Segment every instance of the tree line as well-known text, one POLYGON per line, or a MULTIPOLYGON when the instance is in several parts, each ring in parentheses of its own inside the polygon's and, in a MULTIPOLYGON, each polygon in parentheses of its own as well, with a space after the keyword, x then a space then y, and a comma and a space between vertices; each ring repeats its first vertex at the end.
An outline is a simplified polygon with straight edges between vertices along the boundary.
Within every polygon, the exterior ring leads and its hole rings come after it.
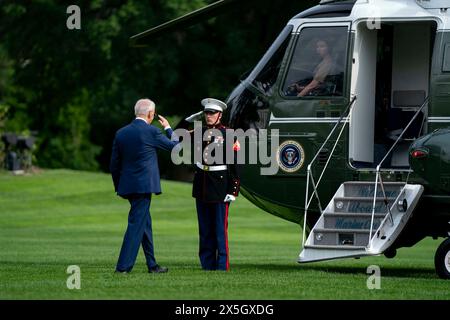
POLYGON ((173 31, 151 40, 146 48, 131 48, 128 41, 131 36, 214 2, 209 0, 150 0, 70 1, 41 0, 37 1, 0 1, 0 132, 13 132, 36 135, 36 165, 49 168, 69 168, 83 170, 108 170, 112 141, 115 131, 133 118, 133 105, 140 97, 148 97, 156 101, 158 112, 174 120, 200 110, 200 99, 209 96, 224 100, 239 81, 240 76, 255 65, 290 18, 319 1, 238 1, 236 6, 225 9, 223 13, 187 28, 173 31), (79 5, 81 12, 81 30, 70 30, 66 27, 67 7, 72 4, 79 5))

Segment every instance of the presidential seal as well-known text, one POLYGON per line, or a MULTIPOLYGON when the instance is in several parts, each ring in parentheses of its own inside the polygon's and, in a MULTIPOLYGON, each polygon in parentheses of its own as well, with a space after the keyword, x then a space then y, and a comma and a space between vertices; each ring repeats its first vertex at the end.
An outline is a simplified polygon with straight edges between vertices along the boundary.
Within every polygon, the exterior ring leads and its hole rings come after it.
POLYGON ((303 148, 300 144, 295 141, 287 140, 280 145, 278 149, 277 156, 277 162, 280 168, 284 171, 290 173, 298 171, 303 165, 304 161, 304 152, 303 148))

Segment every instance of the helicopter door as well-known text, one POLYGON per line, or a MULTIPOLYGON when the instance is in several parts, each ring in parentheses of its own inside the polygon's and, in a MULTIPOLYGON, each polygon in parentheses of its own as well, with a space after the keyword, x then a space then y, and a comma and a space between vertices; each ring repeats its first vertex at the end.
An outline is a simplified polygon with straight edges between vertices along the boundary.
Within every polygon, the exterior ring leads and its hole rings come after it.
POLYGON ((424 101, 429 91, 430 56, 434 42, 433 35, 436 30, 436 23, 432 21, 414 21, 408 22, 383 22, 380 29, 370 29, 364 21, 357 25, 354 46, 351 87, 351 92, 356 95, 357 99, 352 111, 349 134, 349 156, 351 164, 356 168, 376 168, 383 159, 382 167, 403 170, 407 170, 409 166, 408 157, 408 150, 413 140, 427 132, 426 118, 428 111, 426 107, 416 117, 405 132, 404 130, 424 101), (398 139, 401 133, 402 135, 395 148, 387 155, 391 147, 398 139), (410 40, 413 33, 415 41, 410 40))
POLYGON ((430 124, 430 128, 429 132, 441 128, 450 126, 450 111, 448 107, 450 104, 450 31, 442 31, 437 34, 436 41, 436 49, 434 53, 433 60, 434 62, 431 77, 432 77, 431 82, 430 95, 433 102, 433 113, 429 119, 430 124))
POLYGON ((352 112, 349 129, 349 154, 350 162, 355 163, 372 163, 374 158, 374 152, 373 148, 374 142, 375 99, 376 77, 377 51, 377 30, 369 30, 364 23, 358 25, 356 34, 353 57, 353 65, 351 85, 351 92, 357 96, 357 99, 352 112))

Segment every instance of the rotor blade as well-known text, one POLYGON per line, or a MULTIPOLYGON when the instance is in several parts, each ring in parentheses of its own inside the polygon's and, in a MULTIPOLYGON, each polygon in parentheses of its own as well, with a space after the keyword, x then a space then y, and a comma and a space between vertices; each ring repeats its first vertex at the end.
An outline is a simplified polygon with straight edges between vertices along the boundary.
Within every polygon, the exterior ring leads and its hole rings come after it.
POLYGON ((170 32, 185 27, 190 26, 216 16, 224 13, 224 9, 229 7, 239 0, 221 0, 199 9, 180 17, 167 22, 135 35, 130 38, 130 46, 137 47, 144 47, 148 45, 147 42, 151 39, 161 36, 164 32, 170 32))

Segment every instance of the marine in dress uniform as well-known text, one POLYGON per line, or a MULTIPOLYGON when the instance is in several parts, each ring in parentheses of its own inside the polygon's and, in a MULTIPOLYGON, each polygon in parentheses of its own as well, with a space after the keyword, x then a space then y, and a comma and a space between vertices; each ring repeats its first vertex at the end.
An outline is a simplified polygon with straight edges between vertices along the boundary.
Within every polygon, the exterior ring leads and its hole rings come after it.
MULTIPOLYGON (((228 223, 229 206, 238 194, 240 182, 236 164, 226 164, 226 127, 220 122, 223 111, 228 107, 225 103, 217 99, 207 98, 201 101, 204 108, 203 113, 207 124, 202 129, 203 141, 195 142, 195 147, 201 147, 202 155, 202 161, 195 163, 195 173, 192 194, 196 201, 199 231, 199 256, 202 268, 206 270, 229 270, 228 223), (219 147, 223 150, 223 156, 211 163, 211 157, 219 147)), ((189 121, 201 116, 201 112, 185 119, 189 121)), ((238 150, 237 142, 233 146, 234 156, 238 150)))

